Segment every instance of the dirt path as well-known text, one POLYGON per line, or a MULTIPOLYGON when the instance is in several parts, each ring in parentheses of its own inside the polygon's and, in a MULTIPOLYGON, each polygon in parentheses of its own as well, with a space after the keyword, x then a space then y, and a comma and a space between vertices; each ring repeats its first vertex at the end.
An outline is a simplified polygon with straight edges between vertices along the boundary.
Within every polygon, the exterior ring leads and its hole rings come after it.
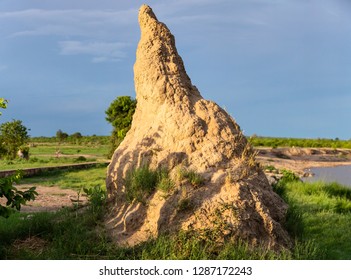
MULTIPOLYGON (((29 202, 21 208, 21 212, 34 212, 55 211, 59 210, 64 207, 72 207, 76 203, 77 197, 77 191, 69 189, 63 189, 56 186, 49 187, 45 186, 41 186, 35 185, 38 195, 34 201, 29 202)), ((28 189, 34 185, 32 184, 20 184, 16 186, 17 189, 22 190, 28 189)), ((87 202, 87 197, 80 195, 80 200, 83 205, 87 202)), ((5 201, 2 197, 0 203, 3 205, 5 201)))

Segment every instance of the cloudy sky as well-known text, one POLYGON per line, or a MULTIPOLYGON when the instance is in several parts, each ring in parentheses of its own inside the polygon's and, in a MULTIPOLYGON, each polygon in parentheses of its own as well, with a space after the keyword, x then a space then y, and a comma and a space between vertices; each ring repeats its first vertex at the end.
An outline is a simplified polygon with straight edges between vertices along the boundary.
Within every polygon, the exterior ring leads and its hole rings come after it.
POLYGON ((137 19, 138 9, 143 2, 151 6, 160 21, 164 22, 175 36, 178 50, 184 61, 187 72, 204 97, 214 101, 227 110, 237 121, 246 135, 297 137, 351 138, 351 2, 347 0, 164 0, 160 1, 82 0, 0 0, 0 96, 9 100, 8 108, 3 113, 0 122, 18 118, 29 128, 31 136, 53 136, 59 128, 68 133, 80 132, 85 135, 108 135, 112 128, 105 120, 105 110, 118 95, 129 95, 135 97, 133 78, 133 65, 135 61, 135 53, 140 34, 137 19))

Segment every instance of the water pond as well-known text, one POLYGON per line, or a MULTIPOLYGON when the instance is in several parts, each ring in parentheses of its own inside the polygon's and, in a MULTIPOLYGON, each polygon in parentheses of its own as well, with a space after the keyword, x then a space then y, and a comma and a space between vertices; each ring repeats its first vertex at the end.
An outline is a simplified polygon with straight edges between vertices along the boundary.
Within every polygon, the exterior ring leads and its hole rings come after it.
POLYGON ((320 181, 331 182, 337 182, 343 185, 347 186, 351 188, 351 165, 344 165, 346 166, 325 167, 311 168, 311 172, 315 175, 312 177, 304 178, 303 181, 308 182, 320 181))

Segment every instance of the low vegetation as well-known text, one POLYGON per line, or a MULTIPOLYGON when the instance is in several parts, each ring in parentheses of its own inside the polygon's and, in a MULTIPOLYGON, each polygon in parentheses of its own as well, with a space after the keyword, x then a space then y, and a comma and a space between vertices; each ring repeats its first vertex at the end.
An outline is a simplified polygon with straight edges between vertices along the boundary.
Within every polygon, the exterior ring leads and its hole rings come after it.
POLYGON ((259 137, 255 136, 248 138, 251 144, 256 147, 269 147, 273 148, 282 147, 291 147, 314 148, 340 148, 351 149, 351 140, 341 140, 337 138, 333 139, 325 139, 321 138, 315 139, 293 138, 288 138, 266 137, 259 137))
POLYGON ((154 170, 151 169, 146 165, 129 171, 126 176, 125 180, 126 192, 126 197, 129 202, 136 200, 144 203, 145 198, 155 191, 157 189, 167 192, 171 190, 175 185, 173 181, 169 177, 168 171, 164 169, 160 169, 154 170))
POLYGON ((30 142, 30 146, 28 159, 23 158, 5 159, 0 160, 0 170, 11 170, 50 166, 55 166, 88 162, 107 162, 107 153, 109 148, 109 144, 78 144, 51 142, 30 142))

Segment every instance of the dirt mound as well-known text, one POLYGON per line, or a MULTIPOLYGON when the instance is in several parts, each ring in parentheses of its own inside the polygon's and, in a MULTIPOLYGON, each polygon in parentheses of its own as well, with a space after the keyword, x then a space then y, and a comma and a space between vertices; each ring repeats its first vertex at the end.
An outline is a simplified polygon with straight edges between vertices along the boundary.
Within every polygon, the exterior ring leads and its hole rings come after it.
POLYGON ((137 50, 134 72, 137 106, 131 128, 124 140, 115 152, 108 169, 107 186, 110 208, 107 224, 119 244, 133 245, 165 232, 175 232, 181 230, 194 230, 201 233, 216 228, 220 238, 238 238, 247 240, 252 243, 276 248, 290 243, 288 233, 280 226, 286 215, 287 205, 273 191, 264 174, 255 161, 255 154, 242 133, 239 126, 226 112, 213 102, 203 99, 196 87, 192 83, 185 70, 183 62, 177 51, 174 38, 165 24, 159 22, 150 7, 143 5, 139 12, 139 20, 141 31, 141 37, 137 50), (128 201, 126 193, 126 179, 130 171, 143 166, 148 166, 152 169, 168 169, 175 186, 167 191, 157 190, 139 200, 128 201), (196 174, 201 178, 201 184, 195 184, 179 175, 185 173, 196 174))

